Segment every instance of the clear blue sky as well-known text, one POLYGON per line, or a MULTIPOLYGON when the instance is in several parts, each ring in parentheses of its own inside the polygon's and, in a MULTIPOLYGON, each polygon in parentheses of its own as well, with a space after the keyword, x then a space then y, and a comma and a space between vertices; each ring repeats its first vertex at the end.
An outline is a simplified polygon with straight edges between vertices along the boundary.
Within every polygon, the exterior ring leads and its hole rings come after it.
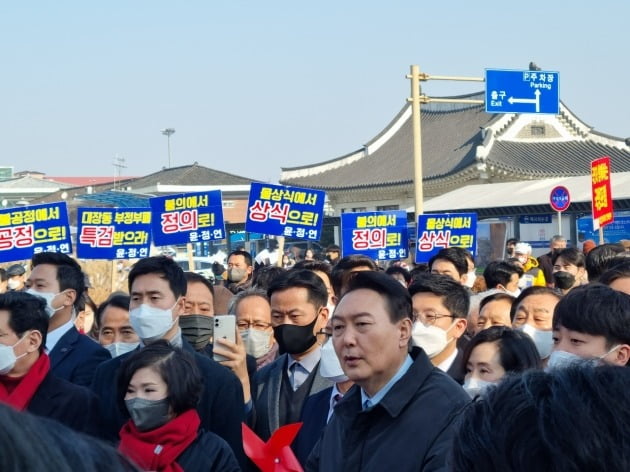
MULTIPOLYGON (((197 162, 214 169, 275 182, 282 168, 316 163, 354 151, 384 128, 405 103, 410 83, 404 78, 411 64, 419 64, 422 70, 435 75, 482 76, 485 68, 525 69, 532 59, 544 69, 560 71, 561 98, 585 123, 613 136, 630 137, 630 114, 628 32, 629 2, 602 0, 595 2, 525 2, 481 1, 475 2, 267 1, 62 1, 5 2, 0 10, 1 72, 0 79, 0 165, 14 166, 16 170, 39 170, 51 175, 114 175, 112 162, 116 154, 126 159, 125 175, 145 175, 167 166, 167 142, 160 130, 170 126, 177 130, 171 139, 173 166, 197 162)), ((482 84, 432 82, 424 83, 422 91, 434 96, 482 91, 482 84)))

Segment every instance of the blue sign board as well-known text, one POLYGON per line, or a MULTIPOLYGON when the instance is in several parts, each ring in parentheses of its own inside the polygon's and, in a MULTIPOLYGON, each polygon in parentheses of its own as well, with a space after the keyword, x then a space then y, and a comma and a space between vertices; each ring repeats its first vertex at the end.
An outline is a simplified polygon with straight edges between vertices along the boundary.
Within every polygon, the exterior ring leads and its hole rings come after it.
POLYGON ((0 210, 0 262, 6 262, 30 259, 34 253, 45 252, 56 252, 68 254, 72 252, 72 245, 66 203, 62 202, 48 204, 36 205, 0 210))
POLYGON ((342 255, 360 254, 365 255, 375 260, 396 260, 408 257, 408 245, 407 216, 404 210, 398 211, 367 212, 359 213, 345 213, 341 215, 342 255))
POLYGON ((423 214, 418 216, 417 231, 418 236, 416 240, 416 263, 425 263, 441 249, 448 247, 460 247, 469 250, 474 258, 476 254, 477 222, 477 213, 469 213, 451 214, 447 213, 445 214, 423 214))
POLYGON ((559 114, 559 73, 552 71, 506 70, 486 69, 485 80, 486 84, 485 105, 487 113, 520 113, 559 114))
POLYGON ((77 257, 85 259, 130 259, 141 258, 149 256, 151 228, 151 212, 149 208, 78 208, 77 223, 77 257))
POLYGON ((542 215, 523 215, 519 216, 519 223, 524 224, 548 224, 552 223, 552 215, 548 214, 542 215))
MULTIPOLYGON (((616 243, 623 239, 630 239, 630 214, 625 212, 621 213, 615 212, 614 217, 614 221, 603 227, 604 243, 616 243)), ((593 219, 590 217, 582 217, 577 219, 578 242, 582 243, 589 238, 599 244, 599 230, 593 230, 593 219)))
POLYGON ((562 186, 557 186, 552 189, 550 196, 550 204, 552 208, 556 211, 561 212, 565 211, 571 204, 569 191, 566 187, 562 186))
POLYGON ((221 190, 172 195, 151 198, 150 203, 152 214, 151 219, 152 235, 153 241, 156 246, 202 242, 207 241, 224 239, 226 236, 223 215, 221 190))
POLYGON ((325 192, 316 190, 262 183, 252 183, 250 189, 247 218, 245 225, 246 231, 281 236, 312 240, 319 240, 321 236, 325 196, 325 192))

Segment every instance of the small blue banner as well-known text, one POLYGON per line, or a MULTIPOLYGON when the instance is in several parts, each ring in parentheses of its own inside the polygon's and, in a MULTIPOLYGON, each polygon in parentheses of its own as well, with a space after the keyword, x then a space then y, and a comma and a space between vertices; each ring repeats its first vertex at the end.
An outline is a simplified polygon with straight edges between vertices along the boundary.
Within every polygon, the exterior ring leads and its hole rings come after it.
POLYGON ((552 215, 548 214, 544 215, 523 215, 519 216, 519 223, 524 224, 548 224, 552 223, 552 215))
POLYGON ((325 192, 317 190, 253 182, 250 189, 248 211, 245 226, 246 231, 250 232, 312 240, 319 240, 321 236, 325 196, 325 192))
POLYGON ((158 246, 192 243, 224 239, 226 236, 223 216, 222 195, 220 190, 172 195, 150 198, 150 204, 152 213, 151 223, 153 243, 158 246))
POLYGON ((30 259, 35 253, 46 252, 57 252, 67 254, 72 253, 71 235, 68 220, 67 207, 65 202, 57 202, 55 203, 27 206, 0 210, 0 262, 6 262, 30 259))
POLYGON ((358 213, 342 213, 341 218, 342 250, 342 255, 362 254, 376 260, 398 260, 408 257, 408 241, 407 216, 404 210, 397 211, 366 212, 358 213))
POLYGON ((143 258, 149 256, 151 228, 151 212, 149 208, 78 208, 77 221, 77 257, 84 259, 128 259, 143 258))
POLYGON ((419 215, 417 227, 418 229, 418 237, 416 240, 416 263, 425 263, 441 249, 448 247, 460 247, 469 250, 474 258, 476 254, 477 213, 469 213, 451 214, 447 213, 445 214, 427 214, 419 215))

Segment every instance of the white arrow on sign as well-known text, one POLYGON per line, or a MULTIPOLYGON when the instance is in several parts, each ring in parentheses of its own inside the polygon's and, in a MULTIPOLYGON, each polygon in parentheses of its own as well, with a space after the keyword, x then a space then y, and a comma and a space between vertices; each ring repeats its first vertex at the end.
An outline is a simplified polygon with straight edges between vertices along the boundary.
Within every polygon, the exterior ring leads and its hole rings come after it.
POLYGON ((517 98, 509 97, 508 101, 510 104, 517 103, 534 103, 536 106, 536 112, 539 112, 540 108, 540 103, 539 99, 541 92, 537 89, 534 93, 536 98, 535 99, 531 99, 517 98))

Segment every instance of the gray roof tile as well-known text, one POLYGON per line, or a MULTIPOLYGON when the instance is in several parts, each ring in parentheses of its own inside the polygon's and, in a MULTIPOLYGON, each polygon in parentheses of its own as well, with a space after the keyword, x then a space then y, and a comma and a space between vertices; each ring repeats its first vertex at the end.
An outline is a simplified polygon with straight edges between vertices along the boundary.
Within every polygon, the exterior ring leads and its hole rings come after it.
MULTIPOLYGON (((470 105, 430 103, 422 106, 422 150, 424 184, 441 184, 442 179, 451 179, 449 184, 444 184, 444 189, 451 185, 460 172, 476 164, 476 147, 484 144, 481 130, 505 115, 485 113, 483 105, 470 105)), ((507 172, 503 180, 518 179, 528 175, 534 178, 589 174, 590 160, 606 155, 611 156, 615 172, 630 171, 630 150, 599 143, 597 139, 585 139, 561 142, 521 141, 506 141, 499 136, 492 144, 484 161, 490 166, 507 172)), ((411 121, 409 117, 396 133, 374 152, 345 165, 318 173, 299 177, 282 176, 280 183, 327 190, 344 190, 405 184, 413 183, 413 157, 411 121)), ((410 105, 405 105, 394 120, 380 133, 368 143, 367 148, 390 130, 410 105)), ((341 163, 347 155, 321 163, 297 168, 283 168, 284 172, 307 169, 327 163, 341 163)), ((483 99, 483 92, 457 97, 483 99)), ((603 136, 609 139, 620 139, 591 131, 594 137, 603 136)))

